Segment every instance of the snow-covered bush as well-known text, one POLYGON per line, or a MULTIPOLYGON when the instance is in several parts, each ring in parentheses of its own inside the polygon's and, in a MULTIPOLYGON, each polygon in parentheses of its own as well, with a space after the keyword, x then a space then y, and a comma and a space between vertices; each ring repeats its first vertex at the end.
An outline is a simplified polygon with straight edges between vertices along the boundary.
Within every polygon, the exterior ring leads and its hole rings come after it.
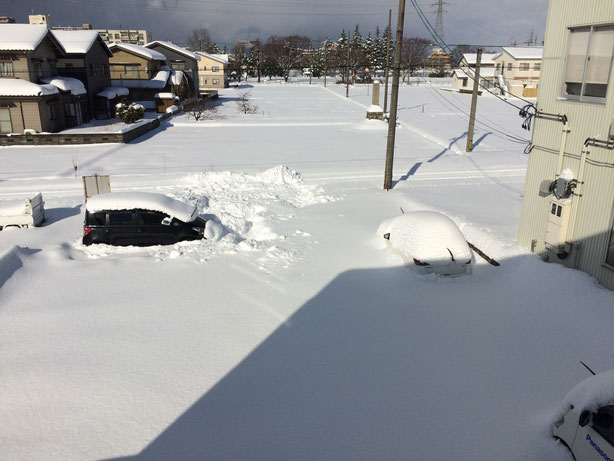
POLYGON ((141 105, 136 103, 131 103, 121 102, 115 105, 115 113, 117 117, 121 119, 126 124, 133 123, 143 118, 145 112, 145 108, 141 105))

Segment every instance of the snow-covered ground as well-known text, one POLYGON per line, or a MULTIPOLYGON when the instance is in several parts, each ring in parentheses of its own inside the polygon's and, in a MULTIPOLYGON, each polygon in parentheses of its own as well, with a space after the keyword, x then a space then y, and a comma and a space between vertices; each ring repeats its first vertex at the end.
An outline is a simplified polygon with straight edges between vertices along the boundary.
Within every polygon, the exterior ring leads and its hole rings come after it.
POLYGON ((426 85, 402 86, 395 156, 395 188, 382 191, 387 124, 364 119, 370 99, 368 86, 352 87, 346 100, 344 87, 268 82, 259 85, 250 81, 240 88, 221 91, 217 118, 196 123, 185 115, 172 116, 157 130, 127 145, 0 148, 0 200, 24 198, 43 191, 48 220, 42 228, 0 232, 0 443, 2 459, 160 459, 343 459, 550 460, 571 459, 564 448, 550 438, 550 425, 565 394, 586 376, 581 359, 598 372, 612 368, 614 296, 586 274, 543 262, 515 244, 527 158, 521 145, 508 136, 529 139, 514 108, 486 95, 479 99, 474 152, 464 152, 470 97, 426 85), (80 174, 110 174, 112 191, 154 191, 203 206, 202 215, 221 224, 223 233, 217 241, 184 242, 173 246, 141 248, 84 247, 80 242, 84 210, 81 179, 73 174, 76 159, 80 174), (472 276, 450 279, 418 275, 404 267, 376 232, 380 223, 401 213, 400 209, 441 211, 455 220, 470 241, 502 264, 493 267, 476 255, 472 276), (251 115, 239 114, 234 103, 245 90, 259 110, 251 115))

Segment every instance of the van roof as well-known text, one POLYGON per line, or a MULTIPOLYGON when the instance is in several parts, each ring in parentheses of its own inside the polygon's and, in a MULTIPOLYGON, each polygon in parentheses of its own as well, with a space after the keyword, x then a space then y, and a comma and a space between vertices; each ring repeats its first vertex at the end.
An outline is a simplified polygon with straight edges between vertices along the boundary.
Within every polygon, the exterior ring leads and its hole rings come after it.
POLYGON ((162 194, 145 192, 116 192, 112 193, 100 194, 90 197, 87 201, 86 206, 87 212, 112 211, 142 209, 160 212, 182 221, 187 222, 194 220, 198 215, 198 205, 194 206, 174 199, 162 194))

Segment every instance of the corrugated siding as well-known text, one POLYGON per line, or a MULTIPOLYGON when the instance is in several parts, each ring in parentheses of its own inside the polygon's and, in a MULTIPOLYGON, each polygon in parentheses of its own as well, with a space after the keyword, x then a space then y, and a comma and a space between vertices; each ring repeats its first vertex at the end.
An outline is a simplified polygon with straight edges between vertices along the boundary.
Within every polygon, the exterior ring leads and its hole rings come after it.
MULTIPOLYGON (((549 7, 540 85, 538 95, 538 108, 546 112, 568 115, 570 132, 567 138, 563 168, 570 168, 577 177, 583 143, 588 136, 607 140, 610 124, 614 117, 614 76, 610 74, 610 79, 606 104, 584 103, 559 99, 568 31, 568 27, 593 24, 614 23, 614 2, 598 0, 587 0, 582 2, 581 9, 576 0, 551 0, 549 7)), ((585 167, 581 198, 575 197, 578 213, 574 235, 571 240, 577 241, 579 250, 560 263, 583 270, 597 277, 604 286, 614 290, 614 271, 603 266, 611 227, 614 198, 614 151, 591 147, 585 167)), ((544 249, 549 198, 540 198, 538 193, 540 181, 555 178, 563 126, 560 122, 538 119, 534 122, 532 138, 535 147, 530 155, 518 239, 520 244, 528 247, 535 238, 537 242, 536 251, 547 255, 550 260, 558 261, 556 255, 544 249), (545 151, 541 148, 551 149, 556 152, 545 151)))

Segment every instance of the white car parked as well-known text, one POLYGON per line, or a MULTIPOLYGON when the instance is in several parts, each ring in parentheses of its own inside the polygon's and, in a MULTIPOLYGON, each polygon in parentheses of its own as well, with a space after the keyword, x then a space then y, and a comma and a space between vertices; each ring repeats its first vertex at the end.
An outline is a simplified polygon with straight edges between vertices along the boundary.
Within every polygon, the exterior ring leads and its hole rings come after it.
POLYGON ((576 461, 614 461, 614 371, 597 375, 584 381, 574 388, 567 397, 561 411, 562 415, 552 426, 552 434, 569 448, 576 461))
POLYGON ((471 274, 472 253, 462 233, 456 224, 448 217, 440 213, 432 211, 416 211, 406 213, 381 224, 378 231, 389 243, 390 247, 402 257, 406 265, 423 274, 435 273, 441 275, 454 276, 471 274))

